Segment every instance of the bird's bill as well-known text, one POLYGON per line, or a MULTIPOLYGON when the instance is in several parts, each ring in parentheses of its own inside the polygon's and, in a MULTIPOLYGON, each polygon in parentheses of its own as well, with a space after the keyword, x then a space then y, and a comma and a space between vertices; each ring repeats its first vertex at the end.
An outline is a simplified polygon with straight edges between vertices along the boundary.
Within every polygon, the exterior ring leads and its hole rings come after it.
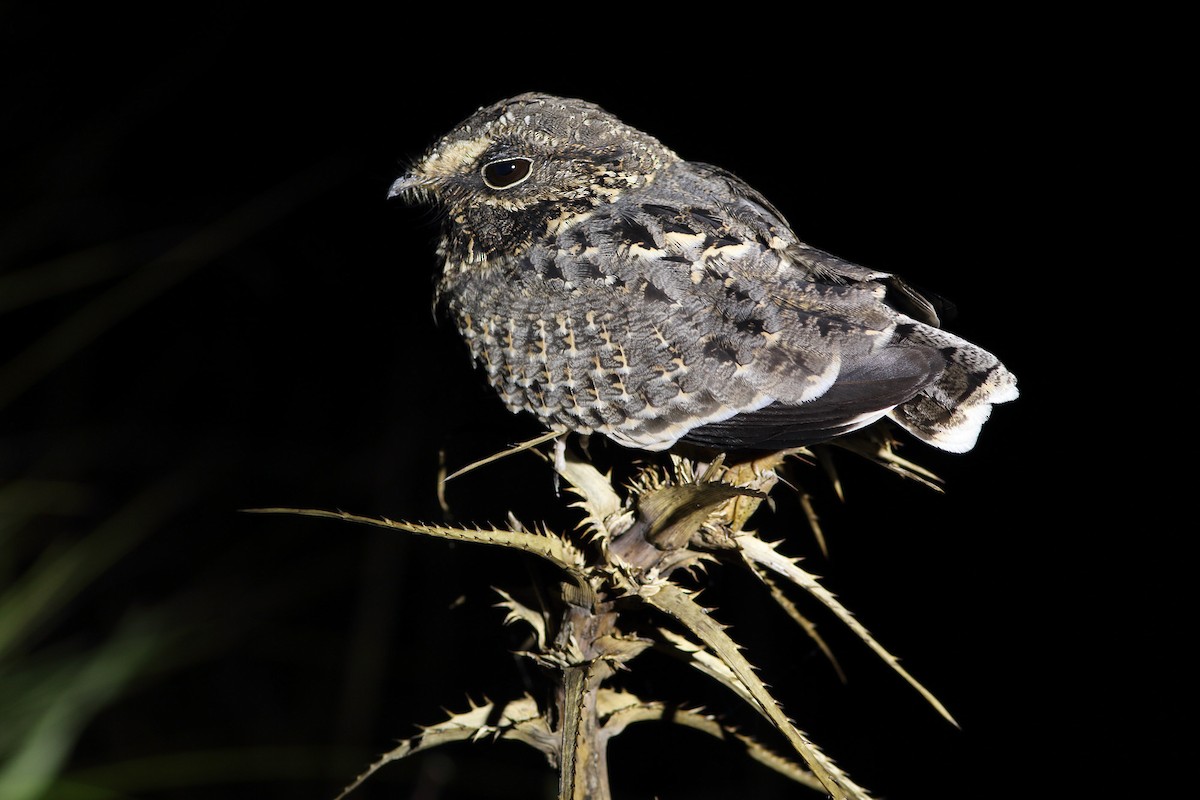
POLYGON ((420 189, 428 184, 428 180, 421 176, 410 173, 400 176, 391 186, 388 193, 388 198, 391 199, 399 196, 403 196, 420 189))

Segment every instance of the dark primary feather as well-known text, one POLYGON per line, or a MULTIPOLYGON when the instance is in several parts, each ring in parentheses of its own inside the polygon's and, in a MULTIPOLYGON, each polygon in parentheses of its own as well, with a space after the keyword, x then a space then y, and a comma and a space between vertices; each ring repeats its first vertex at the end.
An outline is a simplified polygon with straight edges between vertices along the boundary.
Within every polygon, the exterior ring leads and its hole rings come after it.
POLYGON ((760 410, 741 413, 721 422, 710 423, 690 431, 681 438, 682 442, 722 450, 776 450, 823 442, 879 419, 884 414, 881 410, 899 405, 911 399, 942 372, 945 362, 935 351, 915 348, 895 348, 887 351, 880 358, 840 376, 837 382, 816 402, 793 405, 774 403, 760 410))

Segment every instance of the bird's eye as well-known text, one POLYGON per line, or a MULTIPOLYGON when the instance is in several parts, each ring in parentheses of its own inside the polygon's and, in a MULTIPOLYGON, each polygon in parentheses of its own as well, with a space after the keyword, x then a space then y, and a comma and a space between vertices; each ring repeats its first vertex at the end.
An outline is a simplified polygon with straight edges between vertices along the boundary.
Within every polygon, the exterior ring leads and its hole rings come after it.
POLYGON ((487 164, 482 168, 481 174, 486 185, 494 189, 505 189, 513 187, 528 178, 531 173, 532 161, 527 158, 519 157, 494 161, 487 164))

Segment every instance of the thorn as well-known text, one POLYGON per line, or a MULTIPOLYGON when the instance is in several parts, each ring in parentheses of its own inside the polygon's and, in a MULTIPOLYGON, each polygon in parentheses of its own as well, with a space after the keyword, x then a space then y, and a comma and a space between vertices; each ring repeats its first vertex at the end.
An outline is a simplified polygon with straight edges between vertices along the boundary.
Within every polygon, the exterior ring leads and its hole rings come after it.
POLYGON ((562 431, 551 431, 543 435, 522 443, 501 452, 469 464, 445 478, 445 481, 449 481, 475 469, 503 458, 526 450, 564 435, 562 431))

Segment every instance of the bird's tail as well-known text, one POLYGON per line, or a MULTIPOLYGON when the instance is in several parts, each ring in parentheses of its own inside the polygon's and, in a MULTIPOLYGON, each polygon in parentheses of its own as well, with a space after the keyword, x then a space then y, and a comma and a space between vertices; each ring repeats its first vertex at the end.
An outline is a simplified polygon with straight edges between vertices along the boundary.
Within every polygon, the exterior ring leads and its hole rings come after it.
POLYGON ((1016 378, 994 355, 946 331, 915 321, 908 321, 897 329, 898 338, 922 346, 934 348, 945 358, 946 366, 939 379, 911 399, 894 408, 888 415, 898 424, 923 441, 946 451, 960 453, 968 451, 974 447, 982 426, 987 420, 994 404, 1010 401, 1018 397, 1016 378))

